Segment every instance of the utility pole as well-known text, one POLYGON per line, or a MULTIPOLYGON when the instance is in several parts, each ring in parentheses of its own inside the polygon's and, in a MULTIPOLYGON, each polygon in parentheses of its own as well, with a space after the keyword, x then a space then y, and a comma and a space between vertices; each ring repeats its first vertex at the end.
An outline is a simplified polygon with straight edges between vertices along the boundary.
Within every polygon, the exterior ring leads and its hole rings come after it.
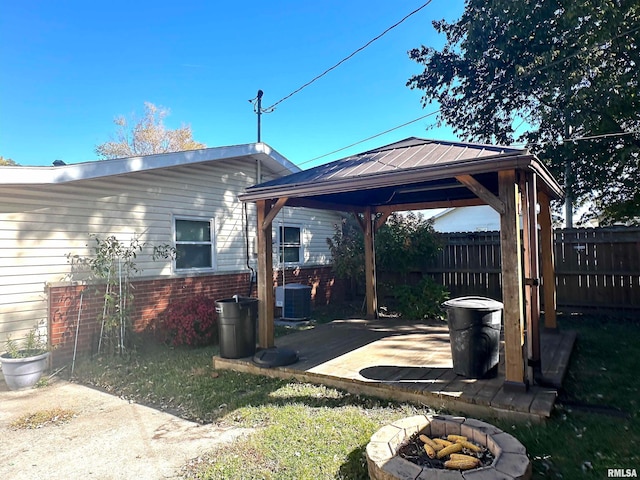
POLYGON ((264 92, 260 89, 259 89, 255 98, 248 101, 254 105, 254 111, 257 115, 257 142, 260 143, 261 141, 261 115, 264 113, 269 113, 273 112, 274 108, 262 109, 262 99, 264 92))
POLYGON ((564 184, 565 192, 565 228, 573 228, 573 205, 571 189, 571 184, 569 178, 571 174, 571 162, 568 156, 565 160, 565 186, 564 184))
POLYGON ((262 100, 263 92, 260 88, 257 93, 257 106, 256 110, 257 116, 257 142, 260 143, 261 141, 261 126, 262 104, 262 100))
POLYGON ((563 147, 565 155, 564 190, 565 188, 565 228, 573 228, 573 203, 572 184, 571 147, 569 141, 571 137, 572 133, 570 122, 569 106, 565 106, 564 113, 565 130, 564 134, 563 147))

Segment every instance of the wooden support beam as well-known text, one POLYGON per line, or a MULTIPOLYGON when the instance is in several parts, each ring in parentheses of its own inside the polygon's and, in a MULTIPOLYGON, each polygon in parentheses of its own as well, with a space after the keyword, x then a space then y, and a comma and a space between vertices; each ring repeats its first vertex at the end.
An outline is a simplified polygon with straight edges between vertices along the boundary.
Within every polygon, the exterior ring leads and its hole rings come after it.
POLYGON ((530 288, 531 318, 532 323, 530 332, 532 351, 529 359, 534 368, 535 375, 541 375, 540 328, 540 274, 539 251, 539 237, 537 217, 537 209, 538 203, 537 190, 537 174, 531 172, 526 174, 528 179, 527 184, 528 207, 530 223, 529 227, 530 231, 530 247, 531 269, 530 274, 531 284, 530 288))
POLYGON ((544 296, 544 326, 548 329, 557 329, 556 310, 556 287, 553 232, 551 214, 550 199, 548 195, 541 191, 538 195, 540 207, 539 221, 540 227, 540 242, 542 262, 542 281, 544 296))
POLYGON ((274 296, 272 234, 271 222, 266 219, 274 217, 269 215, 271 211, 271 200, 262 200, 257 202, 257 221, 258 227, 257 231, 258 251, 257 290, 259 302, 258 303, 258 344, 260 348, 269 348, 274 346, 274 296))
POLYGON ((540 352, 540 310, 539 293, 538 238, 536 212, 537 198, 537 181, 535 173, 520 173, 520 187, 522 203, 523 260, 524 280, 524 289, 527 360, 527 381, 533 385, 535 377, 541 376, 540 352))
POLYGON ((436 208, 446 208, 472 206, 485 205, 486 202, 478 198, 473 198, 471 199, 451 200, 447 201, 447 200, 432 202, 424 202, 376 206, 374 211, 378 213, 386 213, 390 214, 398 211, 421 210, 436 208))
POLYGON ((524 282, 524 308, 525 338, 526 354, 527 362, 525 372, 525 376, 528 382, 532 382, 534 374, 532 366, 527 363, 531 357, 532 353, 532 347, 530 335, 531 331, 532 316, 530 299, 531 293, 531 286, 527 280, 531 275, 531 256, 530 233, 530 220, 527 199, 527 183, 525 175, 519 171, 519 189, 521 205, 522 231, 522 259, 524 282))
POLYGON ((521 256, 521 245, 518 210, 517 205, 518 197, 515 170, 499 171, 499 186, 500 198, 505 206, 505 210, 500 219, 500 227, 502 275, 503 309, 505 333, 505 387, 521 390, 526 388, 523 351, 524 338, 523 325, 523 302, 521 256))
POLYGON ((363 206, 320 201, 306 198, 290 198, 287 203, 287 206, 302 207, 324 210, 331 210, 341 212, 363 212, 365 207, 363 206))
POLYGON ((276 216, 288 201, 288 197, 280 197, 276 202, 270 209, 266 216, 265 216, 264 220, 260 225, 262 230, 267 230, 265 229, 271 228, 272 223, 276 216))
POLYGON ((374 235, 372 218, 373 212, 369 206, 365 211, 363 225, 364 236, 365 270, 366 294, 367 318, 372 319, 377 318, 377 305, 376 282, 374 239, 374 235))
POLYGON ((502 200, 496 196, 479 182, 471 175, 460 175, 455 177, 458 181, 466 186, 470 190, 489 205, 501 215, 505 213, 505 206, 502 200))

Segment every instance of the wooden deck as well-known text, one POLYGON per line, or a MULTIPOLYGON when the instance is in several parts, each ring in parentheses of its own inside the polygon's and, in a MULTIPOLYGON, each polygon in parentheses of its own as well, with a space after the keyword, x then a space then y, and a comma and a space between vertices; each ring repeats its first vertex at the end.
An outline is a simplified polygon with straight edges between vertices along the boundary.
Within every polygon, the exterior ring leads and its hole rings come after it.
POLYGON ((254 364, 251 357, 242 359, 226 359, 214 357, 214 367, 284 378, 290 378, 337 387, 354 393, 422 404, 468 415, 486 417, 513 417, 521 419, 541 420, 550 416, 557 394, 557 389, 562 383, 576 336, 575 332, 541 332, 542 367, 545 386, 536 385, 529 387, 528 392, 515 392, 504 389, 504 357, 501 344, 501 359, 497 377, 490 379, 471 379, 456 375, 453 370, 448 331, 445 323, 430 324, 403 321, 396 319, 383 319, 371 321, 352 319, 338 320, 277 338, 276 347, 288 347, 298 352, 299 361, 286 367, 264 368, 254 364))

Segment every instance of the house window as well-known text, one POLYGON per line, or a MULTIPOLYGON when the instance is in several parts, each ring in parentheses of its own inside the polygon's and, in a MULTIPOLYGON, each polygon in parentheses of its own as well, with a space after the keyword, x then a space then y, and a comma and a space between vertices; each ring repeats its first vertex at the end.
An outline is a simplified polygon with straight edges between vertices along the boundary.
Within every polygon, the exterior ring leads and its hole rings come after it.
POLYGON ((299 227, 285 226, 279 226, 279 248, 278 254, 280 263, 289 264, 296 264, 301 263, 301 230, 299 227))
POLYGON ((214 268, 214 250, 213 219, 184 218, 175 218, 175 237, 176 255, 175 266, 176 270, 210 270, 214 268))

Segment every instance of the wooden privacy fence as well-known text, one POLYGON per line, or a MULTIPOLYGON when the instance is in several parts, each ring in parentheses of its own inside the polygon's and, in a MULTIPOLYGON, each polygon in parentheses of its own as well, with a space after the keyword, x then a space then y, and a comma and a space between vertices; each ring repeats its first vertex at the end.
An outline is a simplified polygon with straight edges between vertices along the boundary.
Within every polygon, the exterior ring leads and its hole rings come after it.
MULTIPOLYGON (((619 310, 640 311, 640 227, 609 227, 605 228, 571 229, 558 229, 554 231, 557 298, 557 311, 578 312, 597 310, 619 310)), ((452 297, 467 295, 479 295, 501 300, 501 284, 500 241, 499 232, 474 232, 470 233, 451 233, 441 234, 443 249, 439 257, 424 271, 449 288, 452 297)))

